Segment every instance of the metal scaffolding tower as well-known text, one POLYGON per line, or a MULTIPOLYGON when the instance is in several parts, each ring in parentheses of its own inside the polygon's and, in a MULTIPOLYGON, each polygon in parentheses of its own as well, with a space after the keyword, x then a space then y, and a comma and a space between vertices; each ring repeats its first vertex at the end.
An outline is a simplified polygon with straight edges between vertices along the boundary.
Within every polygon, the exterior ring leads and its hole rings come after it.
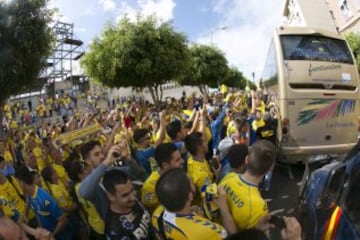
POLYGON ((74 32, 74 24, 71 24, 57 21, 53 27, 53 31, 55 35, 55 46, 53 50, 53 54, 48 58, 48 68, 44 77, 47 81, 48 85, 54 84, 54 81, 73 80, 73 62, 78 60, 84 55, 84 51, 83 42, 75 37, 74 32))

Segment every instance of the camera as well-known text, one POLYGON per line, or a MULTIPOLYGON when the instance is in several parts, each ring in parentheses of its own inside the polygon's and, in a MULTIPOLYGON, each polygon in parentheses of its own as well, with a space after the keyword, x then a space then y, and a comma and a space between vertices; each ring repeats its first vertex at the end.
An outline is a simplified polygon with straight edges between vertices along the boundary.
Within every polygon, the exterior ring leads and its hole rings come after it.
POLYGON ((282 217, 276 215, 272 215, 269 221, 269 223, 274 224, 277 228, 282 229, 286 228, 285 222, 284 221, 282 217))
POLYGON ((116 166, 120 167, 124 165, 124 163, 122 159, 120 154, 116 152, 115 151, 112 155, 116 160, 114 161, 112 165, 115 166, 116 166))

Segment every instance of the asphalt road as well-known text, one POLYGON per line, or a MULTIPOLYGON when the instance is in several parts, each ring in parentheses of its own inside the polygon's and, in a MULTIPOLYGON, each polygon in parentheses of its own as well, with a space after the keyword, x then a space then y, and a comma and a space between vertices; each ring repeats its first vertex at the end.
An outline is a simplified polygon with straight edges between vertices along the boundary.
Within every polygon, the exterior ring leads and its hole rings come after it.
MULTIPOLYGON (((291 166, 294 178, 290 179, 287 168, 277 165, 274 170, 270 190, 267 192, 262 192, 263 198, 267 200, 270 211, 283 210, 283 211, 277 215, 284 216, 294 216, 294 210, 297 204, 299 193, 300 184, 302 179, 305 168, 303 164, 300 164, 291 166)), ((271 239, 280 239, 280 233, 278 229, 271 230, 271 239)))

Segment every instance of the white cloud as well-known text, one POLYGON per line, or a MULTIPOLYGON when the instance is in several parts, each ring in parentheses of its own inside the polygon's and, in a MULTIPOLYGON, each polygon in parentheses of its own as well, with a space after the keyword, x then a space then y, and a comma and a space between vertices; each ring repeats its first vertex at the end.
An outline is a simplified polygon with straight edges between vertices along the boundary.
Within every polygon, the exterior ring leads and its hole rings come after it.
POLYGON ((173 0, 139 0, 138 3, 140 7, 142 13, 146 16, 154 14, 162 20, 165 21, 169 20, 173 18, 173 10, 176 4, 173 0))
POLYGON ((68 16, 61 14, 63 13, 57 12, 53 15, 53 21, 55 22, 59 21, 61 22, 70 23, 72 22, 70 18, 68 16))
POLYGON ((121 2, 119 9, 119 14, 116 20, 117 21, 126 15, 130 20, 135 21, 137 16, 135 15, 140 14, 143 16, 147 16, 154 15, 162 21, 167 21, 173 19, 173 11, 176 5, 174 0, 137 0, 136 6, 132 6, 126 2, 121 2))
POLYGON ((104 10, 105 11, 111 11, 115 9, 116 7, 116 5, 114 1, 112 0, 98 0, 98 4, 100 4, 104 10))
POLYGON ((235 66, 250 79, 253 71, 256 75, 256 80, 260 77, 271 39, 272 30, 277 26, 281 24, 283 19, 282 14, 284 4, 282 1, 274 0, 263 1, 261 0, 246 1, 245 5, 244 1, 234 0, 214 0, 212 7, 212 11, 220 16, 220 21, 217 27, 209 31, 197 40, 197 42, 208 44, 211 42, 211 35, 213 35, 213 43, 225 53, 230 64, 235 66), (220 30, 220 26, 227 26, 227 30, 220 30))
POLYGON ((116 22, 117 22, 122 18, 126 16, 127 17, 132 21, 134 22, 136 19, 136 17, 138 10, 130 5, 126 2, 123 2, 120 4, 118 17, 116 18, 116 22))

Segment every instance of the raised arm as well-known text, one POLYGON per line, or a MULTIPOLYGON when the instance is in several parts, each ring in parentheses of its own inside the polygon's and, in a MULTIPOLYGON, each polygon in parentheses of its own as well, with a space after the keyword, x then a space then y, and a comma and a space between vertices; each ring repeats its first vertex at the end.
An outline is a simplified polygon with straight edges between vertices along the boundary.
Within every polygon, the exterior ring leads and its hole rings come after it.
POLYGON ((155 143, 155 147, 162 143, 164 141, 166 132, 166 111, 164 110, 162 111, 161 111, 159 115, 160 119, 160 127, 158 131, 159 131, 159 137, 155 143))
POLYGON ((101 178, 105 173, 107 167, 111 165, 116 159, 113 155, 114 151, 115 152, 121 153, 121 149, 117 146, 115 144, 109 151, 105 160, 99 165, 94 169, 92 171, 80 184, 79 190, 79 194, 84 198, 90 201, 91 201, 95 198, 96 190, 101 178))

